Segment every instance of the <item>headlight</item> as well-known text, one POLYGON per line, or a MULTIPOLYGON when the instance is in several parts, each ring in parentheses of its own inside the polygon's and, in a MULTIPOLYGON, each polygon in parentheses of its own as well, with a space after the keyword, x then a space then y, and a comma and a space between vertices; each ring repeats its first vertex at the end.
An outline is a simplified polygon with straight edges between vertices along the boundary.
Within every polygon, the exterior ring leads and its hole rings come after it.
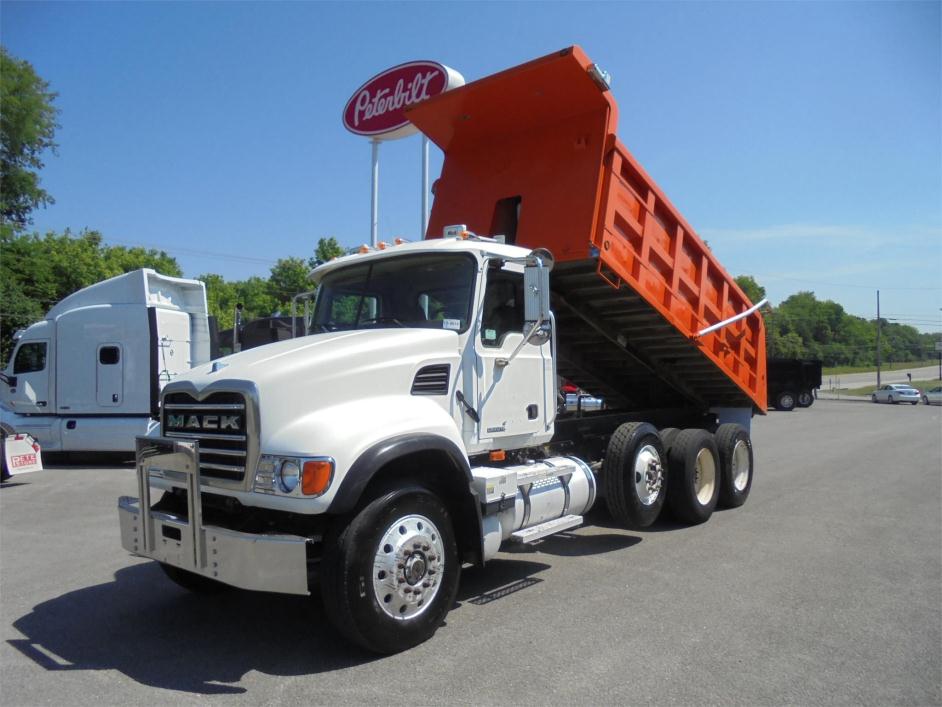
POLYGON ((297 486, 300 480, 300 468, 297 462, 293 460, 285 460, 276 473, 276 481, 280 490, 285 493, 292 493, 297 486))
POLYGON ((330 456, 310 457, 299 456, 261 455, 256 469, 254 491, 260 493, 312 498, 322 495, 327 491, 333 479, 335 463, 330 456))

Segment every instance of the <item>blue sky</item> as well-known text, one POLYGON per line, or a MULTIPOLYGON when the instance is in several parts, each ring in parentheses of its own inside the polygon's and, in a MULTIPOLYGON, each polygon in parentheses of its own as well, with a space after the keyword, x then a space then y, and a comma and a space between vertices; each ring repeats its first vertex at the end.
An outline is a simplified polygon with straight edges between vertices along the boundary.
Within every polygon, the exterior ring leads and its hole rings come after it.
MULTIPOLYGON (((775 303, 801 289, 838 301, 851 313, 872 317, 879 287, 883 315, 939 331, 942 302, 942 66, 940 3, 731 3, 94 3, 4 2, 0 11, 0 39, 12 54, 29 61, 60 95, 59 155, 49 155, 41 178, 57 204, 35 213, 36 230, 95 228, 110 242, 159 247, 176 256, 188 277, 214 271, 232 279, 265 274, 278 257, 311 254, 318 237, 331 235, 352 246, 369 240, 369 143, 341 128, 340 113, 354 89, 375 73, 404 61, 433 58, 475 79, 575 43, 611 73, 620 111, 619 135, 733 274, 754 274, 775 303)), ((419 138, 382 145, 379 237, 418 237, 420 226, 419 138)), ((442 160, 433 147, 433 177, 442 160)))

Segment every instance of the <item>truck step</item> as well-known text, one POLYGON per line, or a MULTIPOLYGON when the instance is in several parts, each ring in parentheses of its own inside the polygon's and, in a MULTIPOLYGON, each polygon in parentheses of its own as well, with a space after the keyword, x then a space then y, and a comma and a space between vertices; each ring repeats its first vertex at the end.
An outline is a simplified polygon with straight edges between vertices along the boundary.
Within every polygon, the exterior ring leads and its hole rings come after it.
POLYGON ((511 534, 510 539, 512 541, 526 544, 530 544, 544 538, 557 533, 577 527, 583 523, 583 517, 579 515, 567 515, 543 523, 520 530, 511 534))

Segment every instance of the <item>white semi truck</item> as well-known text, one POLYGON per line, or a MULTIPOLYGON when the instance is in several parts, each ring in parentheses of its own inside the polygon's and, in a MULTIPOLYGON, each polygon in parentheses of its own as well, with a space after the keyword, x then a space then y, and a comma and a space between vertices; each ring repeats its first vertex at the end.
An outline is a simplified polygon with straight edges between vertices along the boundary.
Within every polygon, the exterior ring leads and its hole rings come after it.
POLYGON ((625 526, 639 528, 653 524, 665 506, 683 523, 704 523, 718 504, 734 508, 747 500, 754 474, 749 420, 765 410, 764 333, 760 314, 614 135, 615 107, 602 72, 574 47, 444 94, 413 108, 410 118, 446 152, 428 236, 423 242, 374 248, 321 265, 312 274, 318 287, 310 335, 253 349, 196 368, 163 388, 159 435, 138 439, 138 495, 118 500, 122 544, 129 552, 158 561, 171 580, 198 593, 232 587, 300 595, 321 593, 329 619, 347 639, 379 653, 399 652, 432 636, 453 604, 463 564, 486 564, 506 542, 530 543, 578 526, 598 497, 625 526), (605 397, 606 410, 565 410, 556 389, 560 376, 605 397), (468 226, 446 227, 464 213, 468 226), (500 234, 500 238, 474 236, 473 230, 500 234))
POLYGON ((210 347, 205 288, 203 282, 164 276, 151 269, 140 269, 85 287, 55 304, 42 320, 26 328, 18 338, 5 370, 0 375, 0 428, 4 435, 30 434, 46 452, 96 451, 111 452, 134 452, 136 436, 149 433, 157 426, 159 395, 165 385, 195 365, 209 361, 210 347))

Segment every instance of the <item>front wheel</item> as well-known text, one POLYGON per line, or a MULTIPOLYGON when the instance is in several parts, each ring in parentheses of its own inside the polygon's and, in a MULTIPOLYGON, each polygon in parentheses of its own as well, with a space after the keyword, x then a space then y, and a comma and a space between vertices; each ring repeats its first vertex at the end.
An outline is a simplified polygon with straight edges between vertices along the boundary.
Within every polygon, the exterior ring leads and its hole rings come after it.
POLYGON ((398 653, 431 638, 444 619, 455 599, 460 572, 456 542, 449 511, 437 496, 419 486, 392 491, 369 503, 346 526, 329 535, 323 560, 322 598, 330 621, 349 640, 369 650, 383 654, 398 653))
POLYGON ((892 396, 889 396, 888 401, 891 404, 897 404, 897 400, 892 396))

